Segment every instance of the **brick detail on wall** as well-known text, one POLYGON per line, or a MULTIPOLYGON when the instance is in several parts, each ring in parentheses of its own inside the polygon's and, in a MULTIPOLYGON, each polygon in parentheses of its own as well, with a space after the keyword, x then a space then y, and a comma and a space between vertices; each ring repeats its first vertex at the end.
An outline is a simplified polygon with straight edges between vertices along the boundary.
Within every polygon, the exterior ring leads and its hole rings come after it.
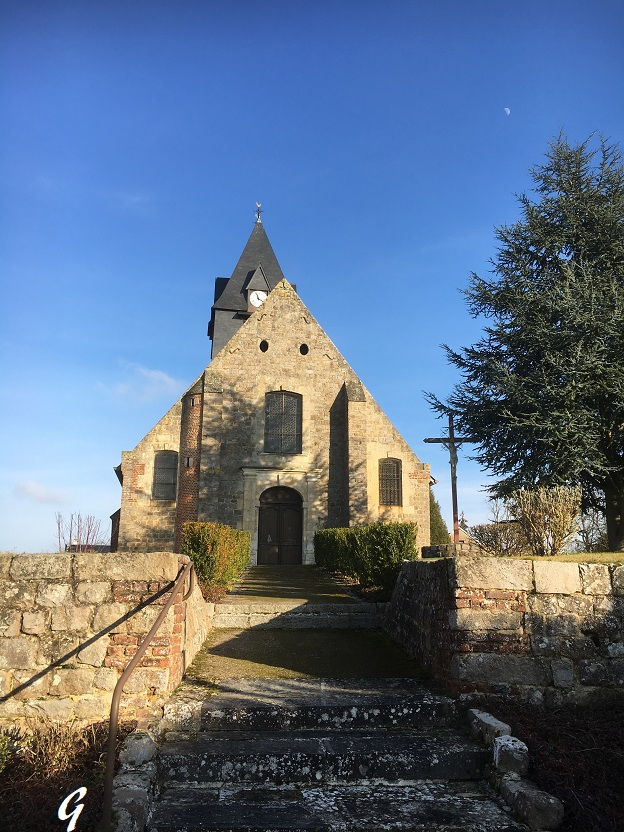
MULTIPOLYGON (((80 723, 107 719, 114 686, 170 596, 173 581, 188 558, 168 552, 117 554, 113 557, 87 553, 29 555, 0 554, 0 726, 20 722, 30 715, 46 715, 54 719, 77 719, 80 723)), ((141 719, 159 714, 167 696, 180 681, 186 667, 204 641, 213 621, 214 605, 206 604, 197 585, 188 601, 174 604, 138 667, 126 682, 121 701, 122 717, 141 719)))
POLYGON ((139 483, 139 479, 145 475, 145 463, 133 462, 124 471, 123 502, 132 505, 138 503, 139 483))
POLYGON ((182 414, 181 421, 177 505, 175 523, 175 551, 180 552, 182 547, 184 523, 198 520, 200 472, 201 463, 203 411, 203 376, 200 384, 198 384, 182 398, 182 414))

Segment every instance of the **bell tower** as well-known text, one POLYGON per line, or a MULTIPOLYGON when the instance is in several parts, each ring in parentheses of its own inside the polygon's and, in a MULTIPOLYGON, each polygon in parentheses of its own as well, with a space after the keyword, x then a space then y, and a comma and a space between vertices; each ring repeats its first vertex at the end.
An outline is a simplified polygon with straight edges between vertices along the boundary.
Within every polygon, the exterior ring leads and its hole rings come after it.
POLYGON ((215 290, 210 322, 208 328, 208 335, 212 341, 212 357, 216 356, 254 311, 260 307, 270 292, 284 277, 260 217, 261 207, 257 203, 256 220, 253 229, 234 270, 230 278, 217 277, 215 281, 215 290))

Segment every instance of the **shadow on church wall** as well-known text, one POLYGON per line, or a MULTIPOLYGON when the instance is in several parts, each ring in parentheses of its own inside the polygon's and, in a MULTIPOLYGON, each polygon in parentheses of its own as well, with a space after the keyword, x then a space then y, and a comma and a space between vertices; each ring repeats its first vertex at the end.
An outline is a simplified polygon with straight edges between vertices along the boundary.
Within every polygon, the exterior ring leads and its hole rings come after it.
MULTIPOLYGON (((206 394, 204 401, 202 452, 193 459, 193 464, 199 466, 197 519, 223 523, 242 529, 245 520, 243 469, 258 469, 258 475, 284 472, 318 473, 319 478, 313 503, 308 505, 316 527, 349 525, 349 476, 347 442, 346 396, 342 388, 329 412, 328 428, 305 423, 305 398, 302 454, 264 453, 264 398, 255 403, 235 392, 206 394)), ((162 449, 162 441, 155 441, 153 447, 145 439, 135 460, 146 473, 138 478, 132 504, 123 504, 121 511, 120 551, 162 551, 173 548, 174 532, 172 526, 176 507, 175 502, 152 499, 152 462, 154 455, 162 449)), ((357 480, 361 470, 366 477, 365 465, 354 465, 357 480)), ((180 473, 186 460, 180 455, 180 473)), ((186 495, 179 494, 178 500, 186 499, 186 495)))

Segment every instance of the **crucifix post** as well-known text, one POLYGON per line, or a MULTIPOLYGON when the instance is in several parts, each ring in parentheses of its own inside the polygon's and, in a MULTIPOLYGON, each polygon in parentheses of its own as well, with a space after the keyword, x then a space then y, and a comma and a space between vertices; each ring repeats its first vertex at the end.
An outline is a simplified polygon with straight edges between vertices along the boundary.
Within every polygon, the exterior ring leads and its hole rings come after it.
POLYGON ((448 437, 429 438, 425 438, 423 442, 430 443, 438 443, 443 445, 449 451, 451 472, 451 485, 453 517, 453 541, 455 544, 459 543, 459 520, 457 490, 457 465, 458 457, 457 450, 463 442, 473 442, 474 440, 469 437, 456 437, 454 428, 453 413, 448 413, 449 433, 448 437))

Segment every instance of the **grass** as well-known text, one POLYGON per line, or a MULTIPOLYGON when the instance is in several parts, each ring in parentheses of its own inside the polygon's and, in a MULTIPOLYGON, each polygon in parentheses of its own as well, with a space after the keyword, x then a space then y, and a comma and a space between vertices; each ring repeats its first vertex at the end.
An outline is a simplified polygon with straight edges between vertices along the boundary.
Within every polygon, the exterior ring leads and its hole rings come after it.
MULTIPOLYGON (((489 555, 465 553, 467 557, 477 557, 490 558, 498 560, 533 560, 541 562, 547 561, 558 562, 569 562, 599 564, 624 564, 624 552, 602 552, 598 553, 565 553, 555 556, 542 556, 538 557, 530 555, 526 555, 506 556, 498 558, 489 555)), ((435 561, 440 560, 443 558, 427 558, 426 561, 435 561)))
MULTIPOLYGON (((16 832, 48 832, 62 827, 58 818, 58 808, 64 798, 80 787, 87 787, 83 810, 79 818, 79 832, 96 832, 101 817, 108 723, 103 722, 81 727, 72 722, 63 723, 54 721, 46 717, 28 718, 25 731, 14 729, 8 734, 10 755, 4 770, 0 772, 0 815, 6 828, 16 832)), ((117 754, 123 739, 136 726, 136 722, 121 724, 117 742, 117 754)))
POLYGON ((536 560, 545 560, 559 562, 593 563, 606 564, 624 564, 624 552, 603 552, 599 553, 564 553, 558 556, 539 558, 532 558, 536 560))

